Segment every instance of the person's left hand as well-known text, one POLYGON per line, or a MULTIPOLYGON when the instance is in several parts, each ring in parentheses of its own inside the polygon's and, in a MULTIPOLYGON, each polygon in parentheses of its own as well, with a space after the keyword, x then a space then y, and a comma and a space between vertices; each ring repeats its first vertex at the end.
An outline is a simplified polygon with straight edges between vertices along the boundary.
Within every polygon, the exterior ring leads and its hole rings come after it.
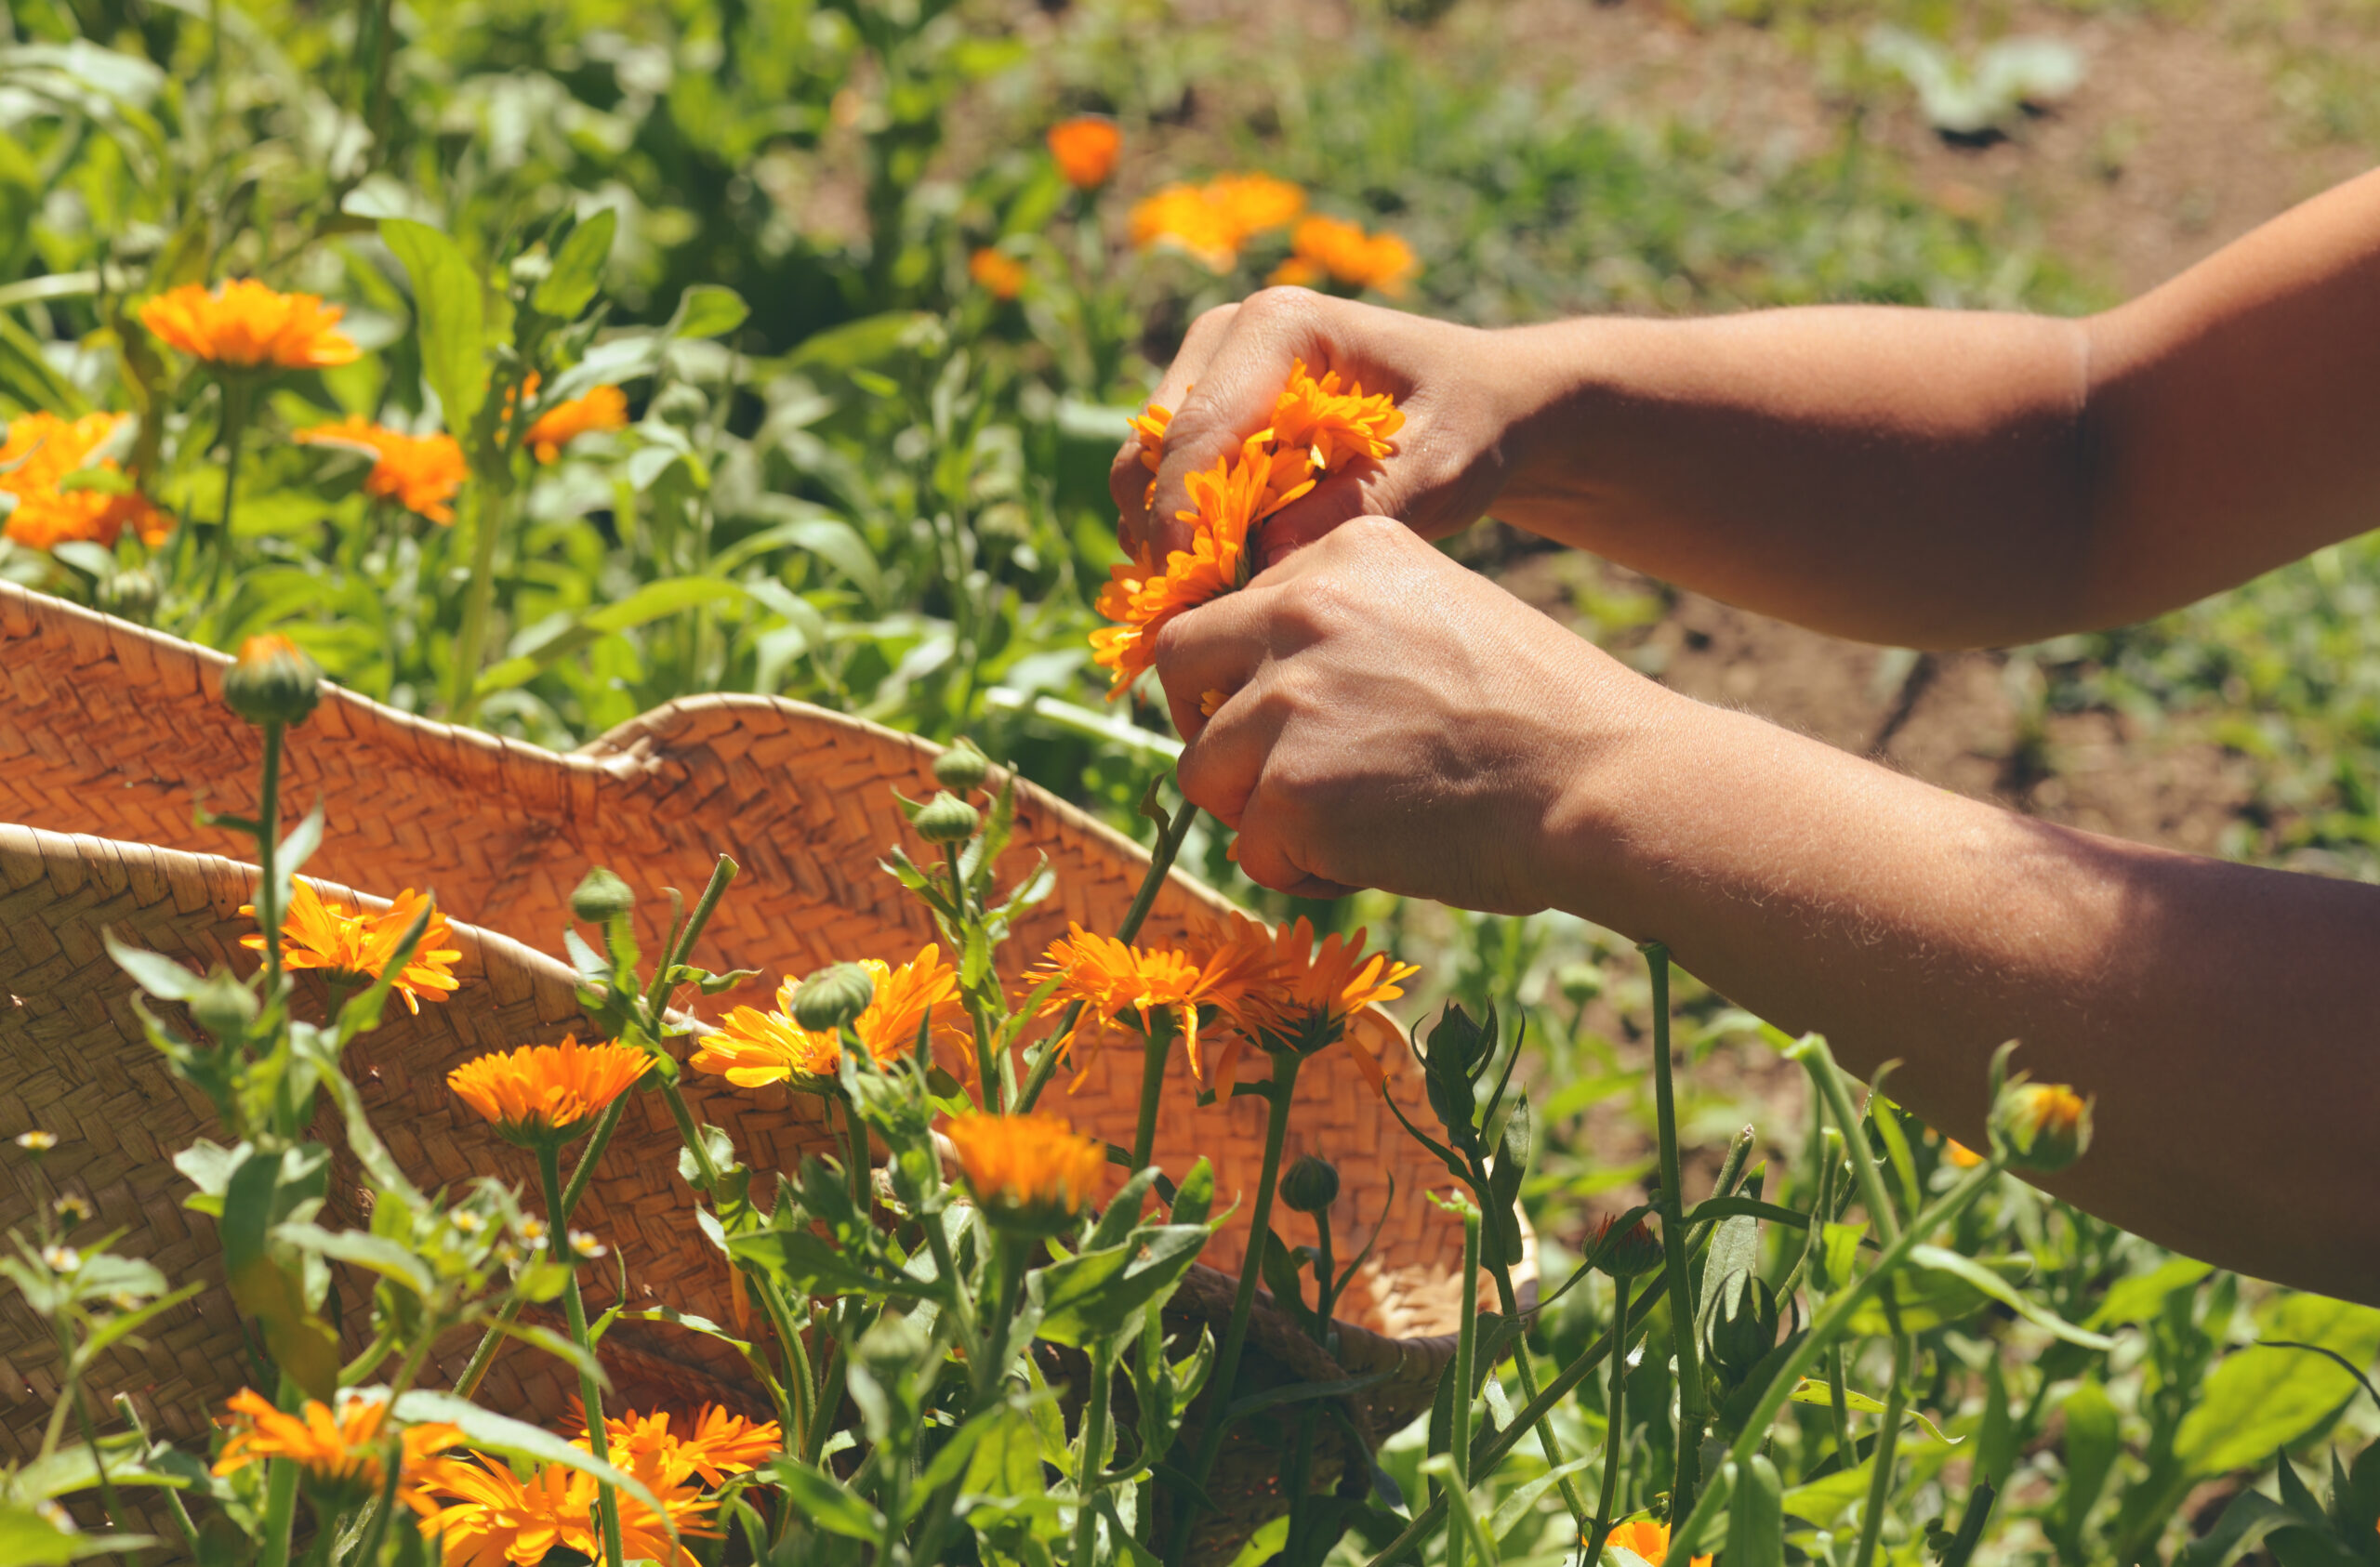
POLYGON ((1178 771, 1185 796, 1239 831, 1238 863, 1255 882, 1294 895, 1327 898, 1367 886, 1495 913, 1531 913, 1584 890, 1567 883, 1592 868, 1564 863, 1563 846, 1592 838, 1600 783, 1621 771, 1667 693, 1477 574, 1457 566, 1399 522, 1375 516, 1348 521, 1257 576, 1247 587, 1177 617, 1159 634, 1155 660, 1177 726, 1189 740, 1178 771), (1210 718, 1200 714, 1208 691, 1227 696, 1210 718))

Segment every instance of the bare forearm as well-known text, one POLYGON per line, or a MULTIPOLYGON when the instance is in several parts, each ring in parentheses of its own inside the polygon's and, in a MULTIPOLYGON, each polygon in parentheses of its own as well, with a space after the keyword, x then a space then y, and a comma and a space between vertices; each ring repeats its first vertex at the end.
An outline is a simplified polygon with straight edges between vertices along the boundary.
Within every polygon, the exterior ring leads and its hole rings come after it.
POLYGON ((2094 1212, 2195 1256, 2337 1295, 2380 1302, 2380 1214, 2368 1200, 2373 1128, 2380 1124, 2380 889, 2196 859, 2072 832, 1959 798, 1747 718, 1662 696, 1628 757, 1590 767, 1567 827, 1567 908, 1638 937, 1666 941, 1688 970, 1782 1027, 1825 1033, 1847 1066, 1864 1074, 1897 1058, 1892 1094, 1950 1134, 1980 1145, 1989 1056, 2004 1038, 2022 1039, 2017 1065, 2098 1096, 2094 1151, 2051 1186, 2094 1212), (1625 810, 1599 809, 1592 781, 1606 770, 1627 780, 1625 810))

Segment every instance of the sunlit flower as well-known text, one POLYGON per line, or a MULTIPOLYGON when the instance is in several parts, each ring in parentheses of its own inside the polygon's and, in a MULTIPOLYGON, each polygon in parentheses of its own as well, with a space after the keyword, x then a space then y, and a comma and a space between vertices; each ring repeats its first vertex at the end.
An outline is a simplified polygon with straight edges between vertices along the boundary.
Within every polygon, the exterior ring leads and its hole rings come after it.
POLYGON ((1336 473, 1359 461, 1382 459, 1394 451, 1393 438, 1402 428, 1405 419, 1389 392, 1366 395, 1360 383, 1345 384, 1335 370, 1316 378, 1302 360, 1294 361, 1289 383, 1276 402, 1269 439, 1283 448, 1302 453, 1320 470, 1336 473))
POLYGON ((1138 248, 1166 247, 1181 250, 1218 273, 1236 266, 1240 249, 1257 234, 1289 224, 1303 208, 1304 193, 1299 187, 1261 173, 1221 176, 1202 185, 1177 184, 1165 187, 1135 204, 1128 219, 1131 239, 1138 248))
POLYGON ((995 297, 1003 300, 1012 300, 1022 293, 1030 275, 1025 264, 997 248, 985 247, 975 250, 970 258, 969 272, 973 281, 995 297))
POLYGON ((1078 190, 1092 190, 1104 184, 1112 177, 1120 151, 1121 131, 1115 122, 1103 116, 1086 115, 1071 118, 1051 127, 1046 136, 1046 143, 1064 179, 1078 190))
POLYGON ((77 1193, 69 1192, 60 1196, 53 1202, 53 1211, 60 1217, 79 1224, 87 1221, 94 1217, 95 1210, 88 1199, 77 1193))
POLYGON ((1249 1028, 1270 1019, 1272 945, 1261 928, 1243 918, 1235 920, 1230 937, 1202 959, 1179 951, 1148 951, 1070 924, 1070 934, 1051 945, 1040 964, 1025 976, 1026 985, 1037 987, 1052 979, 1059 982, 1040 1013, 1049 1017, 1077 1001, 1104 1021, 1146 1034, 1165 1020, 1182 1034, 1192 1071, 1202 1075, 1201 1011, 1210 1008, 1236 1027, 1249 1028))
POLYGON ((1316 215, 1301 220, 1291 233, 1292 255, 1268 278, 1271 283, 1311 286, 1328 279, 1355 288, 1371 288, 1392 296, 1401 294, 1418 262, 1405 241, 1391 233, 1368 234, 1359 225, 1316 215))
MULTIPOLYGON (((284 928, 282 961, 287 969, 321 968, 350 981, 371 982, 383 973, 416 918, 430 905, 430 898, 405 888, 383 913, 346 912, 329 905, 309 882, 296 879, 284 928)), ((390 987, 417 1013, 420 999, 443 1000, 459 986, 450 969, 462 952, 446 944, 453 937, 444 916, 432 913, 412 955, 390 987)), ((243 946, 260 953, 266 945, 261 932, 243 937, 243 946)), ((254 916, 254 904, 241 907, 241 914, 254 916)))
POLYGON ((584 1127, 644 1074, 653 1062, 643 1051, 618 1044, 578 1045, 573 1034, 557 1047, 529 1047, 479 1057, 448 1073, 448 1086, 509 1139, 530 1145, 549 1139, 563 1141, 584 1127))
MULTIPOLYGON (((605 1418, 607 1441, 615 1464, 648 1455, 660 1460, 664 1469, 698 1475, 706 1484, 717 1487, 732 1475, 748 1472, 783 1447, 783 1433, 776 1421, 756 1422, 714 1404, 706 1404, 678 1430, 673 1430, 673 1415, 665 1411, 641 1416, 632 1411, 605 1418)), ((583 1406, 576 1413, 582 1428, 585 1419, 583 1406)))
POLYGON ((74 1247, 62 1244, 51 1244, 43 1248, 40 1254, 43 1264, 58 1274, 71 1274, 82 1268, 83 1257, 74 1247))
POLYGON ((1945 1139, 1945 1154, 1953 1166, 1961 1168, 1973 1168, 1985 1163, 1985 1156, 1956 1140, 1945 1139))
POLYGON ((131 415, 97 412, 71 421, 35 411, 8 421, 6 441, 0 442, 0 493, 14 497, 16 505, 6 520, 6 537, 26 547, 50 549, 68 542, 90 542, 111 548, 127 526, 148 546, 159 545, 171 531, 173 520, 137 493, 117 493, 106 485, 120 482, 121 467, 112 456, 92 461, 90 455, 112 441, 131 415), (106 484, 68 488, 69 478, 81 470, 110 477, 106 484))
POLYGON ((1153 403, 1129 421, 1139 441, 1141 463, 1150 475, 1144 502, 1144 507, 1154 504, 1157 474, 1161 464, 1165 440, 1172 415, 1170 409, 1153 403))
POLYGON ((456 516, 450 503, 469 474, 459 442, 442 432, 417 438, 351 415, 343 422, 314 427, 296 432, 294 439, 302 443, 339 444, 367 450, 376 460, 364 483, 366 494, 377 499, 390 499, 435 523, 451 523, 456 516))
POLYGON ((522 439, 539 463, 549 464, 558 460, 562 449, 583 434, 624 428, 628 419, 626 396, 617 386, 603 385, 549 409, 533 423, 522 439))
POLYGON ((142 324, 160 340, 199 360, 226 368, 324 368, 348 363, 359 357, 358 346, 336 328, 343 311, 312 295, 281 293, 251 279, 229 281, 212 293, 196 283, 178 286, 145 302, 138 312, 142 324))
MULTIPOLYGON (((1316 942, 1312 925, 1302 915, 1273 937, 1263 988, 1247 1030, 1263 1048, 1308 1057, 1343 1039, 1358 1069, 1375 1091, 1385 1091, 1384 1074, 1372 1044, 1353 1024, 1366 1007, 1402 996, 1402 982, 1419 971, 1415 965, 1392 961, 1384 953, 1364 954, 1367 931, 1359 928, 1350 936, 1335 932, 1316 942)), ((1225 1049, 1213 1081, 1223 1086, 1233 1082, 1241 1043, 1236 1038, 1225 1049)))
POLYGON ((60 1139, 54 1132, 36 1128, 20 1133, 13 1139, 20 1148, 34 1152, 45 1152, 58 1146, 60 1139))
POLYGON ((567 1237, 572 1250, 578 1258, 588 1259, 599 1259, 608 1254, 608 1249, 592 1232, 579 1230, 570 1230, 567 1237))
MULTIPOLYGON (((1671 1530, 1667 1523, 1648 1520, 1634 1520, 1616 1525, 1607 1539, 1607 1545, 1631 1551, 1652 1567, 1663 1567, 1668 1548, 1671 1530)), ((1713 1559, 1710 1554, 1693 1557, 1691 1567, 1710 1567, 1713 1559)))
MULTIPOLYGON (((703 1037, 689 1064, 747 1088, 782 1081, 797 1087, 819 1087, 838 1077, 840 1044, 835 1032, 804 1030, 794 1018, 794 1000, 803 981, 790 977, 781 984, 774 1011, 737 1007, 723 1019, 719 1032, 703 1037)), ((897 969, 878 959, 859 961, 874 985, 873 997, 851 1027, 879 1064, 902 1059, 916 1047, 922 1024, 930 1042, 965 1043, 971 1036, 964 1006, 958 995, 958 978, 937 945, 931 942, 897 969)))
MULTIPOLYGON (((561 1464, 546 1464, 525 1483, 503 1467, 444 1458, 430 1465, 407 1498, 420 1518, 420 1534, 440 1542, 443 1567, 535 1567, 559 1548, 599 1561, 603 1556, 596 1510, 599 1485, 592 1476, 561 1464)), ((690 1470, 671 1474, 654 1455, 621 1455, 615 1464, 644 1484, 661 1504, 669 1524, 682 1536, 713 1536, 717 1532, 706 1525, 714 1502, 684 1481, 690 1470)), ((616 1492, 624 1559, 654 1560, 674 1567, 698 1567, 697 1559, 671 1540, 662 1520, 634 1495, 616 1492)))
MULTIPOLYGON (((384 1478, 382 1429, 390 1408, 386 1396, 349 1396, 337 1409, 309 1399, 298 1415, 283 1412, 255 1390, 244 1389, 227 1402, 231 1433, 213 1468, 214 1475, 228 1475, 253 1463, 282 1457, 296 1461, 317 1486, 369 1492, 379 1489, 384 1478)), ((414 1485, 423 1467, 436 1455, 463 1442, 459 1429, 441 1421, 411 1424, 403 1431, 400 1486, 414 1485)))
POLYGON ((1092 1201, 1104 1178, 1107 1159, 1103 1144, 1076 1133, 1064 1120, 1039 1114, 1010 1116, 971 1114, 959 1117, 945 1128, 970 1191, 987 1215, 997 1221, 1029 1229, 1054 1230, 1092 1201))

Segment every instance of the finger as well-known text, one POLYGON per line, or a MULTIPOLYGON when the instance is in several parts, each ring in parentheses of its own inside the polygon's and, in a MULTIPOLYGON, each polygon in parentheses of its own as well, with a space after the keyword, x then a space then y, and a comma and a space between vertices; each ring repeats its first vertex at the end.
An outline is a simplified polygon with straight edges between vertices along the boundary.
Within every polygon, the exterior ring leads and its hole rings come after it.
POLYGON ((1310 494, 1263 521, 1254 536, 1255 569, 1261 572, 1284 562, 1294 553, 1355 518, 1370 514, 1401 512, 1402 507, 1380 495, 1377 472, 1344 472, 1326 479, 1310 494))
POLYGON ((1226 701, 1187 743, 1177 765, 1177 781, 1185 797, 1236 829, 1290 712, 1287 703, 1267 700, 1260 676, 1226 701))
POLYGON ((1316 364, 1328 356, 1324 334, 1325 300, 1306 289, 1270 288, 1250 296, 1232 317, 1222 341, 1174 413, 1158 474, 1155 503, 1149 508, 1151 536, 1170 547, 1184 547, 1189 534, 1175 514, 1189 507, 1186 476, 1216 467, 1249 436, 1266 427, 1295 359, 1316 364))
MULTIPOLYGON (((1174 411, 1207 367, 1219 345, 1223 342, 1240 306, 1229 303, 1204 311, 1194 321, 1175 358, 1148 401, 1152 405, 1174 411)), ((1144 447, 1136 431, 1124 444, 1111 466, 1110 493, 1118 509, 1118 536, 1127 550, 1136 553, 1143 544, 1156 542, 1148 525, 1147 492, 1153 476, 1144 460, 1144 447)))
POLYGON ((1187 741, 1195 741, 1207 726, 1207 693, 1220 691, 1227 698, 1246 687, 1268 656, 1272 639, 1268 622, 1272 594, 1253 595, 1245 590, 1209 602, 1174 618, 1158 631, 1154 659, 1176 729, 1187 741))
POLYGON ((1359 889, 1317 875, 1309 863, 1308 838, 1295 829, 1295 813, 1284 808, 1276 793, 1266 788, 1261 781, 1240 816, 1236 860, 1248 877, 1273 890, 1296 897, 1326 899, 1346 896, 1359 889))

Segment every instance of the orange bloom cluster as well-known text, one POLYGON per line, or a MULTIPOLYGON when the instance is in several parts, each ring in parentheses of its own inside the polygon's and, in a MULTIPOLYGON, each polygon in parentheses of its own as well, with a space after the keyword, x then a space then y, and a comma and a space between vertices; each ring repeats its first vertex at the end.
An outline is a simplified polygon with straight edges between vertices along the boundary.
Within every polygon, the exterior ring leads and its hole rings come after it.
POLYGON ((1291 224, 1304 208, 1305 195, 1302 188, 1262 173, 1223 175, 1200 185, 1178 184, 1164 187, 1133 205, 1128 221, 1133 244, 1142 249, 1163 247, 1182 250, 1218 274, 1233 269, 1244 245, 1259 234, 1291 224))
MULTIPOLYGON (((562 449, 583 434, 624 428, 628 419, 626 396, 617 386, 603 385, 549 409, 533 423, 522 439, 541 465, 558 461, 562 449)), ((533 376, 526 389, 529 396, 535 393, 536 382, 533 376)))
MULTIPOLYGON (((368 981, 377 980, 396 955, 399 942, 431 899, 407 888, 381 913, 350 912, 331 907, 310 882, 296 880, 283 930, 282 962, 289 969, 315 968, 368 981)), ((417 1014, 421 999, 442 1000, 459 986, 450 970, 461 951, 445 945, 453 937, 445 917, 433 912, 414 952, 391 986, 417 1014)), ((241 939, 248 950, 264 951, 264 936, 255 932, 241 939)), ((253 916, 256 906, 247 903, 239 912, 253 916)))
MULTIPOLYGON (((1663 1567, 1668 1549, 1671 1530, 1668 1524, 1651 1520, 1635 1520, 1614 1526, 1606 1544, 1631 1551, 1652 1567, 1663 1567)), ((1713 1556, 1707 1554, 1692 1558, 1691 1567, 1711 1567, 1713 1556)))
POLYGON ((433 522, 451 525, 456 516, 449 503, 463 484, 468 471, 462 450, 454 438, 442 432, 417 438, 351 415, 342 422, 318 426, 297 431, 293 439, 301 443, 347 445, 370 452, 376 463, 364 481, 365 492, 375 498, 390 499, 433 522))
POLYGON ((1418 263, 1408 244, 1393 233, 1368 234, 1359 225, 1316 215, 1301 221, 1291 234, 1291 255, 1267 280, 1273 283, 1312 286, 1327 279, 1358 289, 1370 288, 1390 296, 1401 295, 1418 263))
POLYGON ((986 247, 976 250, 971 257, 969 270, 971 278, 989 294, 1001 300, 1012 300, 1021 295, 1029 278, 1026 267, 1015 258, 995 248, 986 247))
POLYGON ((323 368, 349 363, 360 356, 357 345, 336 328, 343 310, 311 295, 280 293, 254 280, 231 281, 211 293, 197 283, 178 286, 145 302, 138 312, 142 324, 160 340, 201 361, 224 368, 323 368))
POLYGON ((972 1114, 956 1118, 945 1129, 969 1188, 988 1214, 1032 1222, 1060 1221, 1078 1213, 1096 1196, 1106 1168, 1106 1152, 1099 1142, 1078 1134, 1063 1119, 1037 1114, 1009 1116, 972 1114))
MULTIPOLYGON (((1239 453, 1186 481, 1193 507, 1176 516, 1193 526, 1192 548, 1169 553, 1161 568, 1146 546, 1135 559, 1115 566, 1095 604, 1100 613, 1119 625, 1091 632, 1095 663, 1112 671, 1109 699, 1118 697, 1153 662, 1155 639, 1164 625, 1178 614, 1245 585, 1252 573, 1250 535, 1264 519, 1309 492, 1321 477, 1388 455, 1404 419, 1390 393, 1366 395, 1360 384, 1343 385, 1336 371, 1315 378, 1300 360, 1276 403, 1272 424, 1246 439, 1239 453)), ((1170 411, 1154 405, 1133 421, 1145 467, 1155 473, 1171 417, 1170 411)))
MULTIPOLYGON (((1027 986, 1058 981, 1041 1014, 1047 1017, 1077 1002, 1104 1021, 1146 1034, 1165 1017, 1182 1034, 1192 1072, 1204 1075, 1200 1044, 1200 1011, 1208 1008, 1242 1028, 1270 1018, 1272 947, 1262 928, 1241 918, 1227 942, 1202 959, 1176 951, 1147 951, 1070 924, 1070 934, 1051 945, 1040 965, 1025 975, 1027 986)), ((1071 1034, 1063 1047, 1071 1049, 1071 1034)))
MULTIPOLYGON (((720 1032, 705 1036, 689 1064, 747 1088, 782 1081, 798 1087, 831 1083, 837 1076, 841 1045, 834 1031, 806 1031, 793 1017, 794 1001, 803 981, 788 977, 780 987, 775 1009, 764 1012, 747 1006, 735 1008, 723 1019, 720 1032)), ((874 984, 874 997, 852 1026, 879 1063, 903 1059, 916 1047, 922 1027, 930 1042, 965 1043, 971 1036, 964 1007, 958 996, 958 974, 945 960, 940 948, 930 942, 898 969, 876 958, 859 961, 874 984)))
MULTIPOLYGON (((367 1493, 379 1491, 384 1481, 382 1428, 390 1408, 386 1397, 351 1396, 336 1410, 317 1401, 308 1401, 299 1414, 284 1413, 254 1390, 244 1389, 226 1402, 231 1435, 211 1471, 221 1477, 256 1463, 281 1457, 296 1461, 315 1486, 367 1493)), ((400 1487, 413 1487, 433 1456, 462 1442, 460 1429, 443 1422, 424 1422, 406 1427, 402 1435, 400 1487)))
POLYGON ((1078 190, 1092 190, 1105 183, 1112 176, 1120 154, 1121 132, 1114 121, 1095 114, 1070 118, 1050 128, 1046 135, 1046 143, 1065 181, 1078 190))
POLYGON ((1312 925, 1302 915, 1274 935, 1267 954, 1266 979, 1257 1020, 1226 1045, 1213 1079, 1219 1086, 1233 1083, 1241 1049, 1250 1039, 1263 1048, 1310 1055, 1343 1037, 1357 1068, 1376 1092, 1385 1093, 1385 1078, 1373 1042, 1360 1036, 1368 1031, 1353 1025, 1367 1007, 1403 996, 1402 983, 1419 971, 1415 965, 1392 961, 1384 953, 1364 954, 1368 932, 1359 928, 1351 937, 1334 933, 1316 943, 1312 925))
POLYGON ((87 467, 111 476, 122 471, 113 457, 90 462, 91 454, 111 441, 130 415, 97 412, 71 421, 39 412, 24 414, 7 423, 5 441, 0 441, 0 493, 15 497, 16 505, 6 520, 6 537, 27 547, 49 549, 62 543, 86 541, 112 548, 124 529, 129 525, 147 546, 159 544, 172 529, 172 520, 138 494, 63 487, 70 476, 87 467))
MULTIPOLYGON (((558 1548, 600 1560, 602 1553, 596 1510, 598 1485, 592 1476, 561 1464, 546 1464, 525 1481, 495 1463, 448 1458, 430 1464, 404 1498, 418 1516, 422 1536, 438 1540, 444 1567, 534 1567, 558 1548)), ((668 1413, 606 1419, 610 1462, 642 1483, 661 1505, 668 1522, 626 1491, 617 1494, 624 1558, 695 1567, 696 1559, 668 1536, 717 1537, 710 1521, 717 1502, 702 1489, 750 1469, 783 1444, 776 1423, 756 1423, 707 1404, 684 1435, 672 1431, 668 1413)), ((573 1445, 590 1448, 583 1433, 573 1445)))
POLYGON ((510 1140, 527 1142, 567 1138, 585 1126, 643 1076, 653 1061, 642 1050, 615 1044, 580 1046, 571 1034, 558 1047, 532 1047, 479 1057, 448 1073, 448 1086, 510 1140))

